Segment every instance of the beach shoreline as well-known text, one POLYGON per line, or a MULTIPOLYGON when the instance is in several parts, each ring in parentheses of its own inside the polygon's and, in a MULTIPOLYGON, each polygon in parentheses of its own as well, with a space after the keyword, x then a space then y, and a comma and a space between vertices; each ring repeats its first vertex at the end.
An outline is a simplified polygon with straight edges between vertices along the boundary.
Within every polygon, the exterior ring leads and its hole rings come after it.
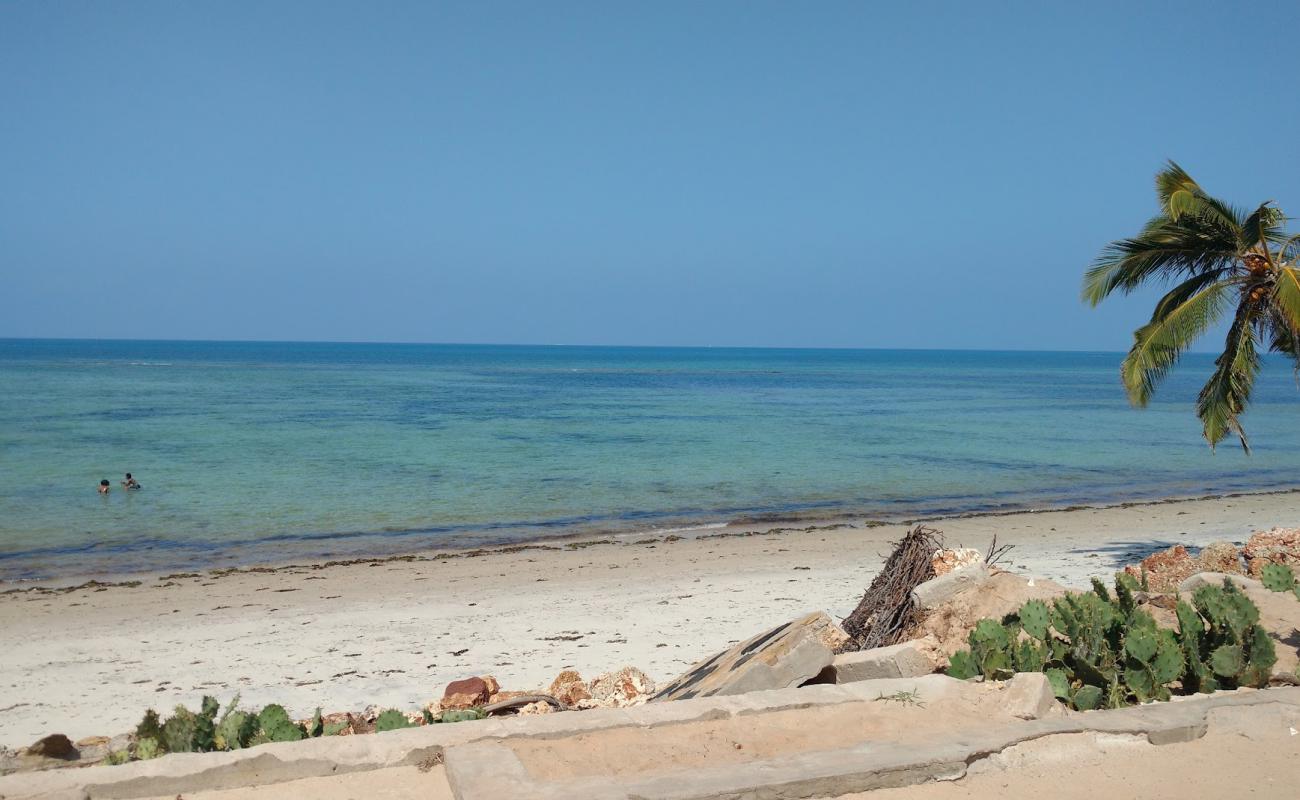
MULTIPOLYGON (((506 690, 545 687, 561 669, 576 669, 586 677, 630 664, 665 682, 702 658, 771 625, 817 609, 841 618, 851 610, 908 524, 847 520, 818 526, 737 525, 690 536, 584 538, 487 550, 353 560, 347 563, 262 566, 222 572, 142 576, 116 586, 23 587, 0 594, 0 627, 13 643, 0 663, 7 708, 0 709, 0 744, 19 747, 56 730, 73 737, 119 733, 132 727, 146 708, 169 709, 178 702, 194 706, 205 693, 227 702, 237 691, 246 705, 280 702, 296 715, 378 706, 414 709, 438 697, 449 680, 492 673, 506 690)), ((948 546, 1014 545, 1002 566, 1077 587, 1175 543, 1194 549, 1218 540, 1244 542, 1253 531, 1297 523, 1295 491, 1066 510, 1046 510, 926 521, 944 532, 948 546)))
MULTIPOLYGON (((61 575, 0 580, 0 594, 36 588, 65 589, 85 584, 106 585, 123 584, 194 572, 218 576, 252 570, 262 572, 305 568, 318 569, 368 562, 436 560, 515 552, 525 549, 544 549, 548 545, 565 546, 605 541, 646 543, 671 537, 704 538, 836 529, 843 527, 878 527, 923 524, 937 525, 947 521, 1038 514, 1055 514, 1087 510, 1119 509, 1262 496, 1300 495, 1300 486, 1241 491, 1155 497, 1138 496, 1123 500, 1067 503, 1037 507, 1014 505, 948 513, 891 515, 836 513, 791 513, 749 514, 727 519, 704 518, 697 521, 661 526, 605 529, 577 526, 570 531, 491 542, 475 541, 475 537, 449 537, 444 544, 410 549, 395 547, 322 556, 301 555, 270 559, 253 552, 246 557, 210 565, 189 563, 136 570, 80 570, 61 575)), ((269 549, 266 545, 255 547, 255 551, 269 549)))

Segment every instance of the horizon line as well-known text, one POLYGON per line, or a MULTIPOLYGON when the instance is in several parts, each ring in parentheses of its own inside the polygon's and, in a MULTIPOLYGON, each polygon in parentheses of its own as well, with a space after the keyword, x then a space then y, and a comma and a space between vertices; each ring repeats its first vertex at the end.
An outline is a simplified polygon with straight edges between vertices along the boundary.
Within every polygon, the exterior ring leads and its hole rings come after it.
MULTIPOLYGON (((824 350, 899 352, 974 352, 1021 353, 1125 354, 1124 350, 941 347, 883 347, 835 345, 700 345, 560 343, 516 342, 414 341, 302 339, 131 338, 125 337, 44 337, 0 336, 0 342, 80 342, 147 343, 246 344, 342 345, 448 346, 479 347, 599 348, 612 349, 747 350, 824 350)), ((1213 350, 1187 350, 1185 354, 1213 354, 1213 350)))

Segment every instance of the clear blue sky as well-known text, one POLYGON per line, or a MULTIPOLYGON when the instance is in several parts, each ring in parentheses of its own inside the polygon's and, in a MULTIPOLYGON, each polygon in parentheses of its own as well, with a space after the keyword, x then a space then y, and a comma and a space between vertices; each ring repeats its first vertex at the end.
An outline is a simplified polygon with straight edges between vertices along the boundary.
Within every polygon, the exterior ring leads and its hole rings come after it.
POLYGON ((0 2, 0 336, 1069 349, 1125 349, 1151 297, 1090 311, 1077 301, 1080 273, 1107 240, 1133 233, 1154 210, 1150 178, 1165 158, 1176 158, 1213 192, 1245 205, 1272 198, 1300 216, 1300 103, 1295 103, 1300 2, 1068 3, 681 3, 52 2, 0 2))

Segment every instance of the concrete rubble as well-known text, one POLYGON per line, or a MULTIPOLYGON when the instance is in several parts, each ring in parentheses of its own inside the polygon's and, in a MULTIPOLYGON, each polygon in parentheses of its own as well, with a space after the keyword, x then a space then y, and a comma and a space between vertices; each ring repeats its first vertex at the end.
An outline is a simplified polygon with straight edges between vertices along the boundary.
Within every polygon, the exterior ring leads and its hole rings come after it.
POLYGON ((695 665, 652 697, 656 701, 739 694, 754 691, 795 687, 814 678, 833 661, 835 652, 848 638, 825 612, 815 612, 754 636, 695 665))

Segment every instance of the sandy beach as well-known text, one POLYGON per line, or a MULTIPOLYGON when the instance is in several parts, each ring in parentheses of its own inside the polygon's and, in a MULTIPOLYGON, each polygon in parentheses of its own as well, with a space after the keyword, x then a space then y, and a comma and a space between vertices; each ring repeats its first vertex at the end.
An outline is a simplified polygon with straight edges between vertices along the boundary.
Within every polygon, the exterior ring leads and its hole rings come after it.
MULTIPOLYGON (((439 696, 446 682, 475 674, 494 674, 506 690, 545 686, 561 669, 575 668, 586 677, 630 663, 663 682, 720 648, 805 611, 823 609, 840 618, 850 611, 907 524, 868 526, 860 520, 841 520, 798 529, 775 525, 739 525, 657 537, 633 536, 544 543, 489 551, 434 553, 342 564, 261 566, 235 572, 134 576, 120 586, 0 586, 0 624, 8 645, 0 659, 0 746, 21 746, 54 731, 78 737, 127 731, 148 707, 195 706, 205 693, 226 701, 237 692, 247 706, 279 701, 296 714, 377 706, 413 709, 439 696)), ((943 531, 948 545, 986 548, 995 533, 1000 544, 1015 545, 1001 566, 1075 586, 1175 543, 1194 548, 1219 540, 1243 543, 1253 531, 1296 523, 1298 494, 1287 492, 1090 508, 954 518, 927 522, 943 531)))

